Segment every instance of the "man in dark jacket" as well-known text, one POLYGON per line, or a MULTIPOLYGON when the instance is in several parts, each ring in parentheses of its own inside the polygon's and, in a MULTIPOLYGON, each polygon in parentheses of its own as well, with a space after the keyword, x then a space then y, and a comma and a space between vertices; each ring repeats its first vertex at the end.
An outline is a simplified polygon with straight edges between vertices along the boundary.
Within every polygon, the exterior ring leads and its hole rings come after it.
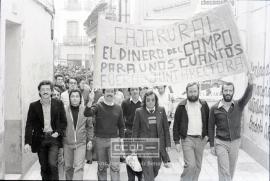
MULTIPOLYGON (((140 89, 138 88, 128 88, 128 90, 130 94, 130 98, 125 99, 122 103, 121 105, 123 112, 123 118, 124 116, 126 130, 125 131, 125 138, 131 138, 132 136, 132 130, 135 113, 135 111, 136 109, 141 107, 141 99, 139 95, 140 89)), ((142 179, 142 172, 136 172, 132 170, 130 166, 126 165, 127 170, 128 178, 129 181, 135 181, 135 176, 137 176, 139 181, 143 180, 142 179)), ((128 150, 127 154, 131 154, 128 150)))
POLYGON ((37 153, 41 167, 41 172, 42 180, 59 180, 58 173, 57 162, 59 147, 62 141, 67 124, 67 122, 63 103, 59 100, 51 99, 51 95, 53 90, 53 85, 51 81, 42 81, 38 86, 39 94, 41 99, 35 102, 31 103, 29 108, 25 130, 25 151, 27 152, 31 150, 32 147, 32 153, 37 153))
POLYGON ((147 91, 144 95, 142 107, 137 109, 136 110, 135 115, 132 132, 132 137, 136 139, 137 138, 142 138, 146 140, 144 148, 151 147, 156 148, 151 145, 147 144, 152 144, 146 141, 148 140, 155 139, 159 139, 159 149, 154 149, 151 151, 158 152, 159 156, 147 156, 145 152, 141 155, 138 154, 138 157, 141 157, 141 161, 142 171, 144 176, 144 180, 149 181, 153 181, 158 174, 160 167, 162 161, 167 165, 169 161, 168 152, 171 146, 169 130, 168 122, 166 113, 163 107, 158 106, 158 98, 153 91, 147 91), (151 139, 146 139, 150 137, 151 139))
POLYGON ((208 128, 211 151, 212 154, 217 156, 218 162, 219 181, 232 181, 234 173, 238 156, 238 153, 241 142, 240 135, 241 137, 241 119, 244 108, 250 99, 252 95, 253 85, 253 75, 249 74, 248 81, 248 85, 243 96, 238 100, 233 100, 234 90, 234 84, 230 82, 223 84, 222 89, 223 99, 211 107, 210 113, 209 124, 209 130, 208 128))
POLYGON ((187 97, 188 98, 180 102, 176 110, 175 115, 173 129, 173 135, 177 150, 179 153, 181 148, 179 140, 181 139, 182 146, 184 158, 185 163, 183 172, 181 176, 181 181, 197 181, 201 170, 201 166, 202 162, 204 148, 208 140, 208 135, 207 130, 208 126, 209 110, 208 104, 203 100, 199 99, 199 84, 194 82, 195 83, 189 83, 186 88, 187 97))

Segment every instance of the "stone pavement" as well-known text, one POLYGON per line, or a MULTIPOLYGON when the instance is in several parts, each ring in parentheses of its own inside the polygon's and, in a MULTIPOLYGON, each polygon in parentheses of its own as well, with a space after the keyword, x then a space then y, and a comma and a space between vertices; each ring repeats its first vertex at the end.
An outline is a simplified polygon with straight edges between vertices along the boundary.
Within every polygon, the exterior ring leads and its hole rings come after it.
MULTIPOLYGON (((269 181, 269 176, 268 171, 254 160, 246 153, 242 150, 240 150, 237 165, 234 181, 269 181)), ((180 180, 180 174, 183 169, 183 157, 182 153, 183 152, 179 153, 173 148, 170 153, 170 155, 172 162, 172 168, 166 168, 162 166, 156 179, 156 181, 162 181, 167 180, 169 181, 180 180)), ((210 154, 210 150, 208 145, 204 152, 203 163, 201 173, 198 181, 218 181, 217 162, 216 158, 210 154)), ((96 171, 97 173, 97 163, 93 161, 93 164, 86 164, 84 174, 84 180, 97 180, 96 171)), ((25 175, 22 179, 33 180, 41 179, 40 174, 40 167, 38 162, 36 162, 25 175)), ((127 176, 125 164, 121 162, 121 169, 120 174, 121 180, 127 180, 127 176)), ((13 177, 9 177, 10 179, 13 177)))

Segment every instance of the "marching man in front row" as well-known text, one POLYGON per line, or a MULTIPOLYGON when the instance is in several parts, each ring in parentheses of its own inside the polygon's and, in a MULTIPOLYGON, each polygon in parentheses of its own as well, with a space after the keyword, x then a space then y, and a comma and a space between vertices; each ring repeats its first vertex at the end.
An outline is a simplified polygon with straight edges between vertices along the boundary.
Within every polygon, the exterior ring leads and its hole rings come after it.
POLYGON ((181 181, 197 181, 201 170, 202 161, 204 148, 208 140, 208 132, 207 130, 208 126, 209 112, 209 108, 207 102, 203 100, 199 99, 199 84, 194 82, 190 83, 186 86, 187 99, 186 99, 179 103, 176 110, 175 115, 173 127, 173 135, 176 146, 178 152, 180 152, 181 148, 179 141, 181 139, 182 146, 184 158, 185 163, 183 172, 181 175, 181 181))
POLYGON ((234 90, 234 84, 230 82, 223 84, 222 89, 223 99, 221 100, 212 107, 210 111, 209 126, 208 130, 211 150, 212 154, 217 156, 218 162, 218 172, 220 181, 232 181, 234 173, 238 156, 238 153, 241 142, 240 136, 241 128, 241 117, 245 106, 248 102, 252 96, 253 84, 253 75, 248 73, 248 85, 243 96, 238 100, 233 100, 234 90))

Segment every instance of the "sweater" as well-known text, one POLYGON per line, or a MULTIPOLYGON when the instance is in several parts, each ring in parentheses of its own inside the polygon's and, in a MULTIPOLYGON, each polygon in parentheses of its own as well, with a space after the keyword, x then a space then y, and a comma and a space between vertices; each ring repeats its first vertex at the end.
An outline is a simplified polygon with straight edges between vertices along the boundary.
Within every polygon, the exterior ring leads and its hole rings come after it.
POLYGON ((210 146, 213 147, 214 145, 214 138, 216 134, 216 137, 224 141, 233 141, 240 138, 241 136, 241 119, 244 108, 252 96, 253 86, 252 84, 248 84, 248 85, 243 96, 238 100, 233 100, 234 104, 230 107, 229 112, 225 111, 223 107, 219 107, 219 103, 220 101, 211 107, 209 121, 208 130, 209 134, 210 146))
POLYGON ((103 102, 102 102, 95 104, 90 107, 86 107, 84 113, 85 116, 87 117, 91 116, 95 116, 95 122, 96 120, 95 129, 95 135, 96 137, 105 138, 114 138, 119 137, 123 138, 124 136, 124 125, 122 108, 119 105, 115 104, 111 106, 108 105, 103 102))
POLYGON ((141 103, 139 100, 136 104, 128 98, 123 101, 121 106, 123 111, 123 117, 124 115, 126 129, 132 130, 133 123, 135 114, 135 110, 140 107, 141 107, 141 103))

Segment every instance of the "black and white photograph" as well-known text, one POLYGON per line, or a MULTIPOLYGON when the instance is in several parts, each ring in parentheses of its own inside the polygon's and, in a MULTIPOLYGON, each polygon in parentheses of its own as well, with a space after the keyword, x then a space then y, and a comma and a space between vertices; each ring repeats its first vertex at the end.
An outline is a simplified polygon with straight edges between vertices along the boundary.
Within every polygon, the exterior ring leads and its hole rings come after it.
POLYGON ((270 153, 270 0, 0 0, 0 180, 39 180, 148 181, 270 181, 270 153))

